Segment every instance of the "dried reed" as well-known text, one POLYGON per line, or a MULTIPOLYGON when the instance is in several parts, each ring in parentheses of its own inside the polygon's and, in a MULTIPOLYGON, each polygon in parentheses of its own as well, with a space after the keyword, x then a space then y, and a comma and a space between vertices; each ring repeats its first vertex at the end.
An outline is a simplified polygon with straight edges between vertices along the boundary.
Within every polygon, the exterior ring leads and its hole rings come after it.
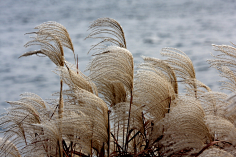
MULTIPOLYGON (((46 102, 37 95, 32 93, 21 94, 21 99, 17 101, 7 101, 11 105, 0 118, 0 126, 5 136, 0 141, 0 156, 22 156, 71 157, 80 156, 84 157, 93 156, 101 157, 106 156, 184 156, 236 156, 236 150, 236 108, 235 93, 229 96, 223 93, 211 91, 209 87, 196 79, 194 67, 189 57, 183 52, 174 48, 163 48, 160 53, 168 58, 164 60, 150 57, 143 57, 144 62, 137 66, 135 71, 132 53, 128 50, 123 29, 116 20, 109 18, 101 18, 94 21, 89 27, 90 32, 86 39, 101 39, 98 43, 92 46, 89 52, 94 51, 92 59, 87 68, 90 73, 89 77, 85 75, 78 69, 78 56, 76 61, 73 45, 69 34, 64 26, 55 22, 46 22, 34 28, 39 31, 28 33, 35 35, 32 40, 26 43, 24 47, 39 45, 39 50, 27 52, 19 57, 25 57, 40 54, 47 56, 56 66, 55 72, 60 78, 60 89, 58 93, 59 99, 52 99, 46 102), (75 64, 68 63, 64 57, 64 48, 68 48, 74 53, 75 64), (180 93, 177 88, 179 83, 186 84, 186 93, 180 93), (68 86, 68 90, 63 90, 63 83, 68 86)), ((222 88, 227 89, 234 93, 236 88, 235 60, 236 56, 236 47, 224 45, 213 45, 214 50, 219 51, 220 55, 213 55, 214 59, 208 61, 212 66, 219 70, 221 76, 227 78, 230 82, 223 82, 222 88)))

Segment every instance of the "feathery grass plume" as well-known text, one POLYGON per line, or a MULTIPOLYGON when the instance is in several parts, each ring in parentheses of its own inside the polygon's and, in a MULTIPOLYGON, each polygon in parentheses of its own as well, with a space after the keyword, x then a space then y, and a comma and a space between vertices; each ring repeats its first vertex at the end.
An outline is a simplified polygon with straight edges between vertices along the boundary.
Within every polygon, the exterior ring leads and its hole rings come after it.
POLYGON ((236 86, 236 77, 235 72, 230 69, 229 67, 225 66, 221 66, 220 70, 219 68, 220 76, 228 79, 228 81, 219 81, 222 82, 221 87, 219 88, 223 89, 228 90, 232 92, 235 92, 236 86))
POLYGON ((162 119, 169 110, 171 103, 171 101, 175 99, 175 93, 170 82, 164 78, 154 72, 146 70, 139 70, 135 76, 134 87, 134 102, 138 104, 140 104, 144 111, 145 116, 147 116, 155 121, 158 121, 162 119))
POLYGON ((199 103, 196 98, 192 97, 179 97, 174 100, 175 106, 170 108, 170 113, 167 114, 164 119, 164 135, 161 141, 160 141, 163 146, 161 149, 162 155, 168 156, 179 152, 183 150, 189 153, 188 155, 196 153, 202 149, 205 146, 203 145, 211 142, 212 138, 206 125, 205 126, 204 117, 205 116, 204 111, 199 103))
POLYGON ((1 137, 0 140, 0 154, 1 156, 14 157, 21 157, 20 153, 17 148, 13 143, 9 141, 4 141, 1 137))
POLYGON ((226 100, 226 103, 229 103, 229 105, 225 107, 225 116, 228 118, 226 119, 230 119, 236 126, 236 113, 235 115, 236 111, 236 101, 235 97, 236 97, 235 93, 234 93, 230 95, 229 96, 226 100))
POLYGON ((149 69, 155 71, 156 73, 160 73, 160 76, 164 77, 171 83, 176 94, 178 94, 178 84, 177 79, 175 73, 170 64, 162 60, 156 58, 148 57, 143 56, 144 63, 141 64, 141 65, 143 69, 146 65, 147 69, 149 69), (162 72, 157 72, 160 70, 162 72))
MULTIPOLYGON (((97 86, 98 90, 98 92, 105 86, 111 86, 110 84, 116 83, 115 84, 119 86, 117 87, 122 86, 119 84, 120 82, 131 95, 133 88, 133 70, 134 68, 133 57, 132 55, 127 49, 114 46, 111 46, 104 49, 103 53, 101 53, 95 56, 90 63, 89 67, 86 69, 89 70, 91 74, 88 76, 90 77, 92 81, 94 81, 97 86)), ((119 95, 126 95, 126 92, 122 89, 118 91, 121 91, 125 93, 119 93, 119 95)), ((106 92, 110 93, 114 91, 112 88, 106 88, 112 90, 106 92)), ((104 89, 103 91, 102 89, 102 93, 106 93, 104 89)), ((112 102, 113 97, 112 96, 110 102, 112 102)), ((124 87, 119 87, 122 88, 124 87)))
POLYGON ((21 95, 22 98, 18 101, 10 101, 8 102, 11 106, 6 114, 0 118, 0 127, 4 130, 4 136, 3 140, 5 141, 1 147, 4 146, 4 148, 8 148, 12 145, 10 144, 12 143, 21 150, 25 144, 25 146, 26 146, 31 143, 34 138, 36 133, 40 133, 43 131, 35 129, 32 125, 33 124, 39 124, 45 119, 47 119, 48 115, 48 108, 46 108, 47 104, 38 96, 34 94, 30 93, 26 93, 21 95), (11 141, 11 143, 6 142, 11 141))
MULTIPOLYGON (((34 33, 38 36, 34 37, 32 37, 33 39, 25 44, 25 47, 36 45, 37 45, 41 46, 41 50, 39 50, 27 52, 20 56, 20 57, 24 57, 36 54, 42 54, 48 56, 51 60, 53 62, 58 66, 64 66, 64 60, 65 62, 63 47, 62 47, 63 45, 60 39, 56 33, 52 31, 48 31, 47 29, 41 29, 37 32, 32 32, 34 33)), ((63 110, 63 106, 64 106, 63 102, 62 93, 62 89, 63 83, 61 79, 60 81, 60 93, 59 108, 58 112, 60 113, 59 116, 59 118, 61 118, 63 110)))
MULTIPOLYGON (((49 22, 45 22, 36 27, 35 28, 35 29, 39 29, 39 32, 44 31, 42 32, 47 32, 56 36, 61 40, 59 41, 63 44, 61 45, 64 46, 70 49, 74 54, 74 49, 73 44, 70 37, 68 32, 66 28, 62 25, 61 24, 54 21, 47 21, 49 22)), ((75 59, 75 56, 74 57, 75 59)))
POLYGON ((77 88, 81 88, 86 90, 90 92, 96 94, 94 95, 98 95, 97 91, 97 87, 96 86, 90 79, 90 78, 85 75, 78 69, 73 65, 67 62, 65 62, 66 67, 61 67, 61 66, 56 68, 56 72, 55 73, 59 75, 64 82, 66 84, 71 88, 69 89, 76 90, 77 88))
POLYGON ((59 156, 61 149, 59 142, 61 139, 62 135, 60 129, 61 126, 57 126, 60 124, 57 119, 53 119, 55 120, 46 120, 39 124, 32 124, 32 126, 38 130, 43 130, 43 133, 38 135, 35 135, 35 137, 29 145, 24 149, 24 153, 34 156, 34 154, 42 155, 47 156, 59 156))
MULTIPOLYGON (((207 60, 207 62, 211 64, 211 67, 213 67, 217 69, 220 73, 220 76, 223 77, 227 78, 229 81, 229 82, 224 81, 220 81, 223 82, 222 87, 222 89, 230 90, 230 91, 234 92, 236 88, 236 75, 235 77, 236 63, 235 61, 236 57, 236 48, 228 45, 214 45, 213 43, 213 50, 218 51, 220 51, 220 54, 216 55, 210 54, 216 59, 207 60)), ((233 45, 235 46, 234 43, 233 45)))
POLYGON ((197 86, 195 82, 196 77, 194 68, 192 62, 188 56, 183 52, 175 48, 164 48, 161 50, 161 54, 164 56, 166 56, 169 58, 166 60, 164 60, 170 64, 175 72, 176 76, 182 79, 181 81, 185 82, 187 86, 188 84, 195 92, 195 96, 197 99, 197 86), (190 80, 189 79, 193 81, 187 81, 185 80, 190 80))
POLYGON ((236 135, 236 129, 233 123, 226 119, 221 117, 212 115, 209 115, 205 117, 206 121, 205 119, 206 122, 205 122, 207 126, 208 127, 211 134, 214 138, 214 142, 215 140, 226 141, 232 143, 233 143, 234 139, 235 141, 236 136, 229 138, 229 134, 235 133, 233 134, 236 135))
MULTIPOLYGON (((67 143, 67 149, 68 151, 77 152, 83 152, 83 154, 90 154, 91 152, 91 141, 93 133, 94 130, 90 129, 93 127, 93 122, 92 122, 90 117, 86 115, 82 112, 69 105, 65 102, 65 110, 64 114, 66 114, 66 116, 64 116, 62 122, 63 126, 62 130, 65 142, 67 143)), ((72 153, 75 154, 77 153, 72 153)))
POLYGON ((102 46, 101 48, 98 48, 100 50, 107 46, 102 44, 104 44, 108 42, 123 48, 126 48, 126 42, 124 34, 124 32, 121 25, 115 20, 110 18, 100 18, 96 20, 89 26, 89 30, 91 30, 91 33, 84 39, 90 38, 101 39, 102 41, 95 45, 92 45, 92 47, 89 52, 94 49, 98 49, 97 48, 97 47, 102 46))
POLYGON ((122 102, 126 102, 128 94, 123 84, 118 81, 107 82, 106 80, 102 81, 101 79, 102 83, 98 85, 98 90, 101 95, 101 99, 102 97, 106 103, 111 107, 116 105, 117 104, 122 102))
POLYGON ((196 91, 197 93, 197 98, 199 98, 204 94, 208 92, 211 92, 212 91, 211 88, 206 85, 200 81, 196 79, 185 79, 183 82, 186 84, 191 85, 195 84, 196 88, 196 89, 191 86, 185 86, 186 91, 186 95, 191 96, 195 96, 196 98, 196 91))
POLYGON ((25 44, 25 47, 27 47, 35 45, 39 45, 41 48, 40 50, 30 51, 25 53, 19 57, 19 58, 28 56, 36 54, 42 54, 48 56, 51 60, 53 62, 58 66, 64 66, 64 53, 62 45, 59 38, 55 35, 51 33, 42 31, 38 32, 33 32, 38 36, 34 37, 30 37, 34 39, 30 41, 25 44))
MULTIPOLYGON (((202 95, 199 99, 199 101, 201 101, 202 106, 206 115, 212 115, 221 117, 226 118, 226 114, 225 108, 228 106, 229 106, 230 102, 227 101, 228 95, 224 93, 219 92, 215 92, 211 91, 212 92, 207 92, 202 95)), ((229 118, 229 116, 227 119, 231 121, 233 120, 233 118, 229 118)))
POLYGON ((197 157, 233 157, 233 155, 221 149, 212 147, 208 149, 207 149, 197 157))
POLYGON ((221 66, 227 66, 235 69, 236 68, 236 64, 235 60, 236 56, 236 48, 228 45, 218 45, 212 44, 213 50, 218 51, 222 52, 221 53, 217 55, 210 54, 212 55, 212 56, 216 58, 216 59, 207 60, 211 65, 211 67, 213 67, 217 69, 221 68, 221 66))
MULTIPOLYGON (((69 130, 77 129, 78 133, 84 129, 88 132, 86 136, 79 136, 77 137, 83 141, 87 141, 82 144, 87 145, 91 146, 91 147, 99 152, 100 152, 102 147, 104 143, 107 143, 108 139, 108 135, 107 131, 108 127, 108 108, 104 101, 95 95, 83 89, 76 89, 78 90, 72 92, 68 91, 64 91, 64 94, 68 96, 68 99, 65 99, 66 108, 67 112, 63 114, 68 114, 68 111, 83 115, 81 118, 75 119, 71 116, 73 124, 70 124, 70 119, 66 118, 66 115, 64 119, 66 124, 65 124, 68 128, 72 128, 69 130), (75 122, 77 121, 81 121, 85 123, 81 126, 81 122, 75 122), (80 125, 76 125, 76 123, 80 123, 80 125), (82 128, 79 127, 84 127, 82 128)), ((66 129, 64 134, 72 134, 70 133, 66 133, 68 129, 66 129)))
MULTIPOLYGON (((93 78, 97 77, 95 81, 97 84, 102 84, 110 90, 113 85, 117 85, 116 90, 113 90, 111 92, 117 91, 120 92, 125 92, 117 96, 123 96, 117 99, 112 96, 109 101, 109 98, 104 96, 107 102, 111 102, 110 106, 115 104, 113 100, 123 101, 125 96, 127 92, 121 90, 117 90, 121 86, 125 86, 126 90, 130 93, 130 102, 129 115, 127 129, 127 134, 128 134, 130 120, 130 116, 133 96, 132 97, 133 85, 133 72, 134 68, 133 61, 133 57, 131 53, 127 49, 126 42, 123 30, 121 26, 116 20, 109 18, 99 18, 92 23, 89 28, 91 32, 86 39, 89 38, 94 38, 103 39, 97 44, 92 46, 88 53, 92 50, 98 49, 95 53, 98 57, 96 56, 91 63, 89 69, 93 78), (113 46, 107 47, 106 43, 110 43, 112 45, 117 45, 113 46), (105 78, 106 79, 101 79, 101 76, 105 78), (93 71, 98 69, 98 72, 93 71), (101 68, 97 68, 98 65, 101 68), (103 74, 109 74, 106 76, 103 74), (110 79, 113 77, 115 79, 110 79)), ((102 93, 109 93, 104 90, 102 90, 102 93)), ((115 92, 113 95, 117 95, 115 92)), ((127 142, 127 135, 126 139, 127 142)))

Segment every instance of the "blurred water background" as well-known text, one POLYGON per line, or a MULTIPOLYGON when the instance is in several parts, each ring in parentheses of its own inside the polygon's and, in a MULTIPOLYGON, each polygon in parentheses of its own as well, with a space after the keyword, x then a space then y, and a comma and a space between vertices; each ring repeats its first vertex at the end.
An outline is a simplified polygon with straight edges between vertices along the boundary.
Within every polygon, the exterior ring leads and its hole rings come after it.
MULTIPOLYGON (((23 52, 38 49, 35 47, 24 48, 24 44, 30 40, 29 35, 24 35, 25 33, 34 31, 34 27, 46 21, 55 21, 60 23, 66 27, 73 41, 75 52, 79 57, 79 67, 83 72, 92 56, 88 53, 91 45, 99 41, 89 40, 83 40, 89 33, 87 30, 91 22, 101 17, 108 17, 116 19, 122 26, 125 33, 127 44, 127 48, 133 53, 135 64, 142 62, 141 55, 165 59, 160 54, 161 48, 168 47, 172 47, 177 48, 185 52, 191 59, 195 67, 197 78, 215 91, 219 91, 220 83, 217 81, 222 80, 217 71, 209 66, 206 60, 212 58, 210 53, 213 52, 211 44, 223 44, 230 45, 230 42, 236 43, 236 2, 233 0, 191 0, 180 0, 176 1, 164 0, 127 0, 117 1, 113 0, 109 1, 105 0, 94 1, 90 0, 70 0, 66 1, 50 0, 0 0, 0 113, 4 113, 4 108, 8 107, 7 101, 11 101, 18 100, 21 93, 28 92, 36 93, 44 99, 51 98, 52 93, 59 91, 59 77, 51 71, 55 70, 55 66, 48 58, 34 56, 17 59, 23 52)), ((69 62, 73 62, 73 54, 67 49, 65 49, 65 57, 69 62)))

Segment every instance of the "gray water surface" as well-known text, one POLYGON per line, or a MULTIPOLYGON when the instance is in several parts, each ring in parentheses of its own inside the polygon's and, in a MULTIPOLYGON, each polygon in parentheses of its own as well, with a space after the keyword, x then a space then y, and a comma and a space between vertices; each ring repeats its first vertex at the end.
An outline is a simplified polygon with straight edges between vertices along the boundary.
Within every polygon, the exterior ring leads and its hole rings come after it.
MULTIPOLYGON (((122 26, 125 33, 127 44, 127 48, 133 53, 134 59, 136 64, 142 62, 141 55, 164 59, 160 54, 161 48, 168 47, 172 47, 177 48, 185 52, 191 59, 195 67, 197 78, 215 91, 219 91, 220 83, 216 81, 222 80, 215 69, 210 68, 206 60, 212 58, 210 53, 213 52, 211 44, 223 44, 230 45, 230 42, 236 43, 236 2, 233 0, 195 0, 191 1, 187 0, 180 0, 176 1, 164 0, 155 1, 149 0, 132 0, 112 1, 101 0, 97 1, 87 0, 62 1, 50 0, 20 0, 22 1, 10 0, 5 1, 0 0, 0 113, 4 112, 4 108, 8 107, 7 101, 11 101, 18 100, 21 93, 28 92, 36 93, 44 99, 51 98, 52 93, 59 91, 59 77, 51 71, 55 70, 55 66, 48 58, 34 56, 17 59, 24 52, 37 49, 37 47, 24 48, 24 44, 30 40, 29 35, 24 35, 25 33, 34 31, 34 27, 46 21, 55 21, 60 23, 66 27, 72 39, 74 45, 75 53, 79 55, 79 67, 83 72, 92 56, 87 54, 91 45, 99 41, 83 40, 89 33, 87 30, 91 22, 101 17, 108 17, 116 19, 122 26)), ((66 48, 65 53, 66 60, 73 63, 73 54, 66 48)))

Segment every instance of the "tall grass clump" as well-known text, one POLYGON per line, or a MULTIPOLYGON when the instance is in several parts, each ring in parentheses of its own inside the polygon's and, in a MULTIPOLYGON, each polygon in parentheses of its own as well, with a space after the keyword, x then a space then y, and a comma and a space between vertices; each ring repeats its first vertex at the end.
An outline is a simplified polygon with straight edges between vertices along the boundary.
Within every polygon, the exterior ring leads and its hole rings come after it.
POLYGON ((89 27, 90 34, 85 39, 98 39, 98 43, 92 46, 89 51, 93 56, 86 70, 90 73, 87 77, 78 68, 72 41, 65 27, 56 22, 46 22, 34 28, 38 31, 27 33, 34 35, 30 41, 26 43, 25 47, 40 45, 40 50, 25 52, 20 58, 39 54, 47 56, 56 66, 55 72, 59 77, 57 99, 52 99, 45 101, 37 95, 32 93, 22 93, 19 101, 7 101, 11 105, 0 118, 0 126, 5 136, 0 139, 0 156, 8 156, 71 157, 77 156, 82 157, 95 156, 99 157, 124 156, 202 156, 218 156, 227 157, 236 156, 236 102, 235 98, 236 76, 236 50, 235 46, 219 45, 213 45, 214 51, 220 51, 217 55, 211 54, 215 59, 208 60, 210 66, 219 70, 220 75, 229 80, 222 83, 222 88, 229 90, 233 93, 229 95, 224 93, 212 91, 207 85, 197 80, 193 64, 189 57, 183 51, 173 48, 162 48, 161 53, 167 59, 160 59, 142 56, 143 62, 135 68, 132 53, 128 50, 123 29, 116 20, 109 18, 98 18, 89 27), (70 49, 74 55, 75 63, 69 63, 64 56, 64 48, 70 49), (186 89, 184 94, 178 90, 179 83, 184 84, 186 89), (66 83, 67 89, 63 88, 66 83))

